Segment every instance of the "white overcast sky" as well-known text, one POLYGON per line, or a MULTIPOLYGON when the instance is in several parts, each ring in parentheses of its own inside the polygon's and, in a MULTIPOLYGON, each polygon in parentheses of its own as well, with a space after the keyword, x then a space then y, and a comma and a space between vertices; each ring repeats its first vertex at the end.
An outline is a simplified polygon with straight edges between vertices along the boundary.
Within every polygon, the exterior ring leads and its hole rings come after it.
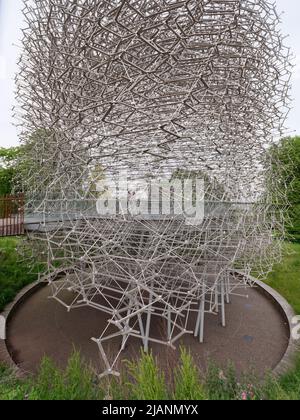
MULTIPOLYGON (((22 15, 21 10, 22 4, 22 0, 0 0, 0 146, 12 146, 18 144, 18 140, 17 131, 13 124, 12 114, 11 110, 15 102, 14 95, 14 75, 17 71, 16 61, 20 50, 20 29, 22 26, 22 15)), ((295 56, 295 62, 296 66, 293 78, 292 96, 294 100, 294 105, 293 110, 290 114, 287 125, 290 131, 289 134, 296 133, 300 135, 300 35, 300 0, 276 0, 277 4, 277 9, 279 13, 284 12, 282 16, 282 32, 289 36, 286 40, 286 45, 290 46, 295 56)))

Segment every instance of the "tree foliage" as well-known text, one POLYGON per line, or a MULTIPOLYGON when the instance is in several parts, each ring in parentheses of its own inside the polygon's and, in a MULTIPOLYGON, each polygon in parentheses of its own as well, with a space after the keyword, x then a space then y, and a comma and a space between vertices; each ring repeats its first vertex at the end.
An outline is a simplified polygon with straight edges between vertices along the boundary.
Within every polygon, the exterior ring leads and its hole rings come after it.
POLYGON ((21 153, 22 147, 13 147, 11 148, 0 148, 0 196, 3 196, 12 193, 13 187, 13 181, 16 175, 18 162, 18 159, 21 153))
MULTIPOLYGON (((30 135, 25 143, 18 147, 4 148, 0 148, 0 197, 6 195, 16 192, 25 192, 29 182, 34 183, 35 177, 39 177, 47 181, 47 172, 51 173, 49 169, 42 159, 43 153, 42 153, 48 146, 47 140, 52 134, 51 130, 39 129, 30 135), (32 149, 37 149, 41 153, 34 154, 32 149), (41 156, 40 160, 36 160, 36 155, 41 156)), ((55 167, 55 163, 51 165, 55 167)))
POLYGON ((280 193, 282 198, 286 189, 286 198, 290 205, 288 213, 289 215, 288 232, 298 241, 300 241, 300 136, 284 138, 276 148, 274 148, 273 153, 275 156, 273 168, 272 172, 272 176, 277 179, 279 187, 279 195, 280 193))

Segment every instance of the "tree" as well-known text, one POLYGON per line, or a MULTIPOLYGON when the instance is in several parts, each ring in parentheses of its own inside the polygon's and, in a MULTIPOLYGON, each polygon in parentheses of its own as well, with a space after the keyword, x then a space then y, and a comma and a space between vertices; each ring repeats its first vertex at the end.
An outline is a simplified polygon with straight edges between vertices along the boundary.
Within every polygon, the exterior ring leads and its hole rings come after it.
POLYGON ((288 232, 293 236, 295 240, 300 241, 300 136, 284 138, 277 146, 272 149, 272 155, 274 158, 274 162, 272 166, 272 177, 276 180, 278 185, 277 202, 285 196, 290 205, 288 212, 289 219, 288 228, 288 232))
POLYGON ((14 147, 10 148, 0 148, 0 196, 11 194, 13 190, 14 184, 13 186, 15 176, 17 171, 18 159, 21 153, 21 147, 14 147))

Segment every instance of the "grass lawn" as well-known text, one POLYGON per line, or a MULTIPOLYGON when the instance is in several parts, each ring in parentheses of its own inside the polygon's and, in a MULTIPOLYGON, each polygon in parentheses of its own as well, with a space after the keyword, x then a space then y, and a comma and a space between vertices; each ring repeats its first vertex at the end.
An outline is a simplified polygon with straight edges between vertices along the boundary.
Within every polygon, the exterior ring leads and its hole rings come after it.
POLYGON ((0 311, 2 311, 7 304, 12 301, 18 292, 27 285, 37 280, 37 275, 38 265, 30 266, 28 261, 22 259, 16 250, 21 239, 13 237, 14 238, 0 238, 0 311))
POLYGON ((300 315, 300 243, 287 243, 285 246, 286 254, 282 262, 274 266, 273 272, 268 276, 266 283, 275 289, 283 296, 284 296, 294 309, 296 313, 300 315))
MULTIPOLYGON (((87 365, 81 359, 77 352, 71 357, 66 370, 59 370, 51 360, 45 359, 41 365, 40 372, 36 377, 21 381, 16 379, 11 371, 0 364, 0 400, 8 399, 12 400, 19 399, 51 400, 60 399, 102 399, 108 397, 114 399, 133 399, 137 400, 160 399, 188 400, 192 399, 221 400, 237 400, 241 399, 256 400, 264 399, 269 400, 300 400, 300 355, 293 371, 278 380, 267 377, 263 384, 254 378, 237 379, 234 368, 230 367, 222 373, 216 366, 211 366, 206 375, 200 376, 189 354, 183 350, 181 363, 174 373, 174 388, 170 389, 151 355, 142 355, 140 361, 135 364, 131 364, 121 381, 99 381, 87 365)), ((16 251, 19 238, 0 239, 0 311, 8 302, 12 300, 21 288, 37 279, 37 270, 42 267, 37 264, 30 268, 27 261, 21 261, 16 251)), ((282 263, 276 265, 267 280, 268 284, 284 296, 294 308, 297 314, 300 314, 300 244, 294 244, 286 243, 286 254, 282 263)))

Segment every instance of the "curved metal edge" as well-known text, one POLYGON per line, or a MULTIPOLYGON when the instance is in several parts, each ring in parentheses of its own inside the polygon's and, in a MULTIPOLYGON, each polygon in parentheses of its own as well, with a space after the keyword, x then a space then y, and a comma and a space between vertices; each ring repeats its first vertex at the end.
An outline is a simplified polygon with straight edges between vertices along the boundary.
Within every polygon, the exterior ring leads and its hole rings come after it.
MULTIPOLYGON (((272 372, 277 377, 282 375, 292 370, 295 365, 295 359, 300 350, 300 340, 297 341, 292 338, 292 330, 294 326, 291 322, 295 316, 295 312, 289 303, 275 290, 266 284, 259 280, 247 275, 246 277, 253 283, 257 285, 261 292, 271 299, 281 312, 284 318, 286 319, 289 331, 289 342, 285 354, 279 363, 272 372)), ((10 303, 0 315, 5 319, 5 332, 4 337, 7 338, 7 327, 9 320, 13 315, 17 308, 21 304, 29 297, 38 290, 47 285, 48 281, 40 280, 27 286, 20 291, 12 303, 10 303)), ((20 368, 14 361, 9 351, 7 340, 0 337, 0 361, 8 365, 14 372, 18 378, 23 378, 31 374, 30 373, 20 368)), ((246 275, 236 270, 235 273, 245 276, 246 275)))
POLYGON ((0 339, 0 361, 5 364, 12 369, 15 374, 17 378, 23 378, 29 375, 30 373, 20 368, 14 361, 9 351, 7 340, 7 327, 10 319, 13 315, 17 309, 24 301, 38 290, 43 287, 48 283, 44 281, 39 280, 26 286, 20 291, 12 302, 6 306, 3 312, 1 314, 3 320, 4 318, 4 339, 0 339))
POLYGON ((296 359, 299 354, 300 350, 300 340, 295 340, 292 336, 292 331, 295 326, 293 323, 293 319, 296 315, 295 311, 283 296, 271 287, 265 283, 251 276, 247 275, 246 278, 248 278, 251 282, 256 284, 261 292, 270 299, 271 299, 281 312, 287 323, 289 332, 289 339, 287 348, 285 353, 283 357, 277 366, 273 369, 272 373, 278 377, 283 375, 291 371, 295 366, 296 359))

